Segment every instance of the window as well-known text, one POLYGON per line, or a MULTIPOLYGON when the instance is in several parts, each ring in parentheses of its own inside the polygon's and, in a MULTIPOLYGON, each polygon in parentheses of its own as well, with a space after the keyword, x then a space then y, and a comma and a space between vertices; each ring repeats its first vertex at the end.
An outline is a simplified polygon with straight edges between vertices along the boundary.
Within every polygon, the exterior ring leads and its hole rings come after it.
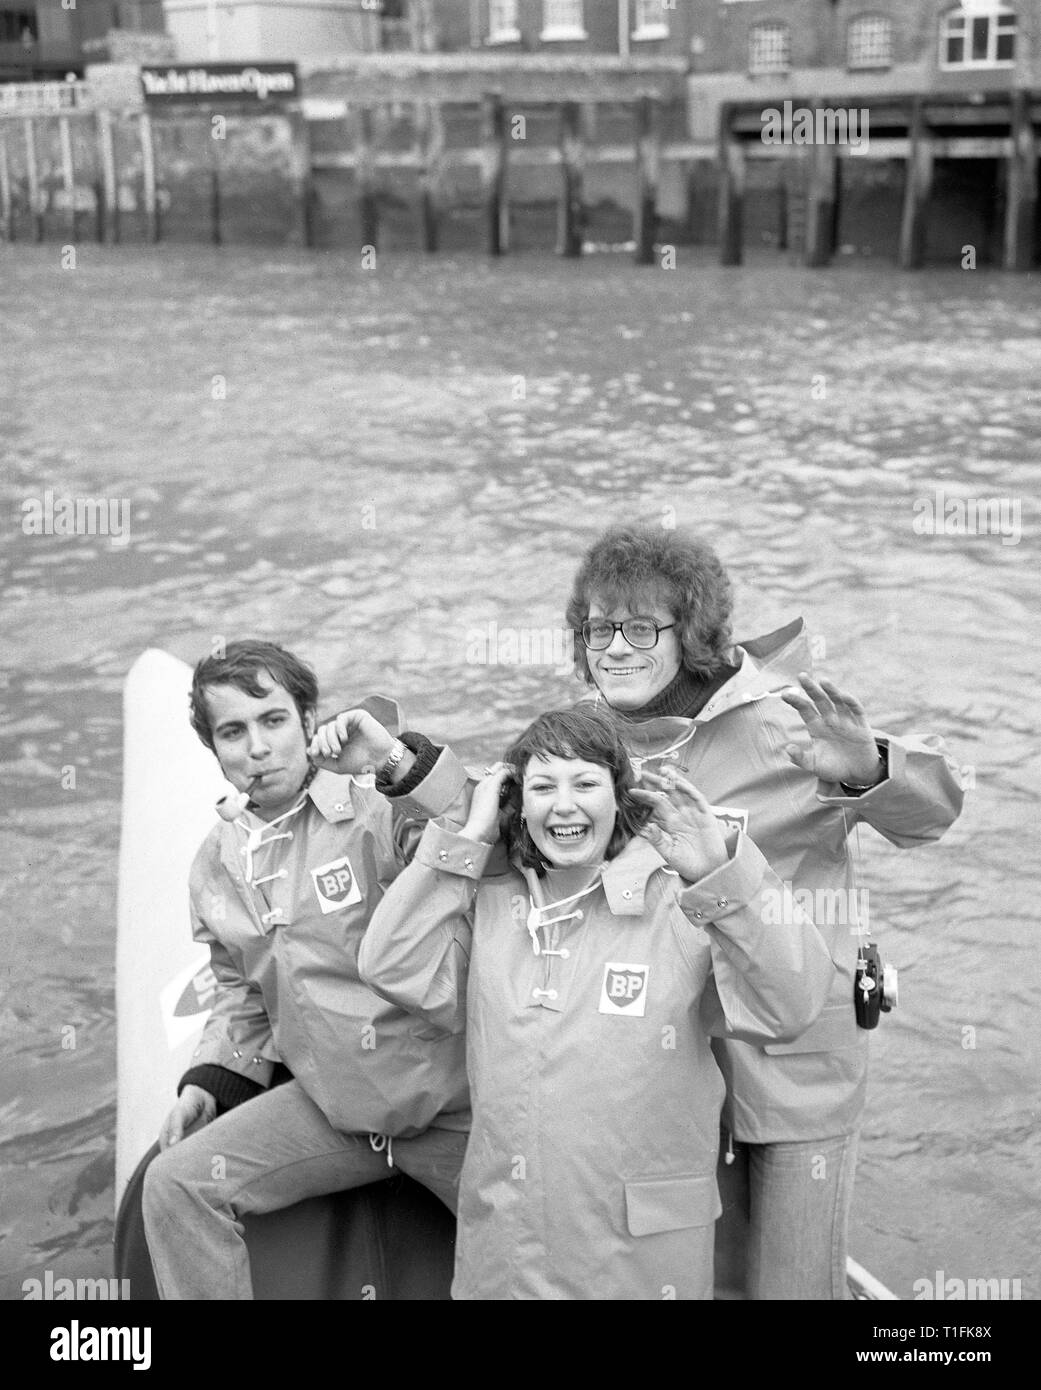
POLYGON ((892 24, 889 18, 876 15, 865 15, 850 21, 847 35, 847 65, 851 69, 889 68, 892 63, 892 24))
POLYGON ((540 37, 543 41, 568 40, 584 40, 587 36, 584 26, 583 4, 581 0, 543 0, 543 28, 540 37))
POLYGON ((489 0, 489 25, 488 42, 494 43, 518 42, 521 36, 518 25, 518 0, 489 0))
POLYGON ((960 8, 949 11, 942 21, 940 33, 940 67, 947 69, 981 68, 1013 65, 1015 58, 1015 48, 1017 24, 1016 12, 995 1, 993 7, 981 13, 960 8))
POLYGON ((752 27, 749 37, 749 70, 751 74, 772 74, 788 72, 790 67, 790 30, 788 25, 783 23, 763 23, 752 27))
POLYGON ((0 13, 0 43, 30 43, 38 37, 36 14, 34 10, 16 10, 2 9, 0 13))
POLYGON ((669 30, 664 0, 635 0, 635 8, 634 17, 635 25, 632 36, 635 40, 646 40, 667 38, 669 30))

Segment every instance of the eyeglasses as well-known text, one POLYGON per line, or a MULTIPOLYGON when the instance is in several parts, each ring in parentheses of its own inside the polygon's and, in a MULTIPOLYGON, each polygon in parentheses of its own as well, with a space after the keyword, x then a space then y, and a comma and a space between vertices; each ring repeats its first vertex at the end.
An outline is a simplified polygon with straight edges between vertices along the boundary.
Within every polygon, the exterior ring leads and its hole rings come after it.
POLYGON ((638 650, 647 650, 656 647, 660 632, 675 627, 675 623, 660 625, 648 617, 637 616, 628 618, 620 622, 603 619, 586 620, 582 625, 580 632, 584 645, 591 650, 605 650, 610 646, 617 631, 621 631, 624 638, 631 647, 638 650))

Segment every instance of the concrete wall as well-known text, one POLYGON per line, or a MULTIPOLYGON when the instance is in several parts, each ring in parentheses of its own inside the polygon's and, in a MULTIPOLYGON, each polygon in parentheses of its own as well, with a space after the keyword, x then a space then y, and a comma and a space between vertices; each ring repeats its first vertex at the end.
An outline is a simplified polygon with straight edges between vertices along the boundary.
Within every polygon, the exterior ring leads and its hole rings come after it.
POLYGON ((360 0, 221 0, 211 9, 205 0, 163 0, 167 31, 175 38, 181 62, 291 60, 356 52, 369 52, 378 49, 378 15, 361 9, 360 0), (211 18, 215 20, 212 44, 209 27, 211 18))

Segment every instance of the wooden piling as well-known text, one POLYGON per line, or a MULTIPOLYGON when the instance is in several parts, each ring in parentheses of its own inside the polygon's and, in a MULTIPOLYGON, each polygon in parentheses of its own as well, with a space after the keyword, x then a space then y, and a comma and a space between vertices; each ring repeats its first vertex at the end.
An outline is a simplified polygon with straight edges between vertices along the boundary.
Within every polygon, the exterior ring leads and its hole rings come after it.
POLYGON ((75 175, 70 124, 68 116, 62 115, 59 119, 59 138, 61 158, 63 192, 66 204, 65 222, 71 241, 75 242, 78 228, 78 222, 76 204, 75 175))
POLYGON ((486 246, 489 255, 498 256, 508 250, 508 201, 506 195, 507 157, 507 139, 505 113, 501 97, 487 92, 482 99, 481 135, 483 154, 482 181, 486 246))
POLYGON ((370 246, 375 250, 378 245, 379 221, 379 210, 373 153, 373 115, 370 107, 358 107, 354 114, 355 140, 355 171, 360 234, 362 246, 370 246))
POLYGON ((1007 270, 1022 272, 1032 269, 1034 257, 1034 238, 1038 201, 1037 163, 1038 157, 1037 143, 1030 112, 1028 93, 1020 88, 1012 93, 1010 109, 1010 147, 1007 164, 1007 184, 1006 217, 1004 232, 1004 265, 1007 270))
POLYGON ((7 141, 7 122, 0 122, 0 238, 8 242, 14 241, 15 235, 12 191, 7 141))
POLYGON ((926 219, 931 191, 933 170, 933 147, 926 121, 922 99, 917 97, 913 101, 909 132, 909 151, 906 165, 903 207, 898 256, 898 264, 901 269, 918 269, 925 263, 926 219))
POLYGON ((654 259, 654 244, 657 227, 657 205, 660 164, 660 104, 652 97, 642 96, 635 102, 635 190, 634 235, 636 244, 634 259, 637 264, 652 264, 654 259))
POLYGON ((212 244, 218 247, 223 245, 223 221, 220 147, 221 141, 213 139, 213 127, 207 123, 206 129, 210 148, 210 227, 212 244))
POLYGON ((27 117, 23 121, 31 233, 33 241, 38 243, 42 242, 44 233, 44 218, 42 209, 35 137, 35 126, 33 118, 27 117))
POLYGON ((439 214, 446 133, 441 102, 428 102, 417 108, 417 119, 420 126, 422 163, 420 178, 420 228, 422 249, 428 253, 437 252, 439 242, 439 214))
POLYGON ((743 258, 743 199, 745 179, 745 159, 743 145, 731 135, 732 106, 725 102, 720 109, 718 214, 719 226, 720 264, 726 266, 741 265, 743 258))
POLYGON ((161 225, 157 191, 153 133, 150 114, 144 110, 139 116, 139 137, 142 159, 143 191, 143 200, 148 241, 158 244, 161 234, 161 225))
POLYGON ((834 252, 834 237, 837 187, 837 151, 834 144, 815 142, 811 147, 806 217, 806 229, 804 263, 810 267, 821 267, 828 264, 834 252))
POLYGON ((314 198, 311 163, 311 147, 309 127, 302 111, 295 110, 288 113, 290 132, 290 177, 293 188, 296 213, 295 242, 310 249, 314 244, 313 210, 314 198))
POLYGON ((560 109, 560 142, 561 182, 558 203, 558 224, 557 253, 568 258, 580 257, 582 253, 584 219, 583 200, 583 143, 580 106, 574 102, 564 102, 560 109))
POLYGON ((99 220, 99 229, 104 240, 111 244, 119 243, 120 235, 112 111, 107 108, 100 108, 96 114, 100 164, 102 175, 102 214, 99 220))
POLYGON ((776 227, 777 249, 783 252, 788 250, 789 242, 789 201, 788 178, 789 159, 782 158, 777 161, 778 168, 776 213, 777 217, 776 227))

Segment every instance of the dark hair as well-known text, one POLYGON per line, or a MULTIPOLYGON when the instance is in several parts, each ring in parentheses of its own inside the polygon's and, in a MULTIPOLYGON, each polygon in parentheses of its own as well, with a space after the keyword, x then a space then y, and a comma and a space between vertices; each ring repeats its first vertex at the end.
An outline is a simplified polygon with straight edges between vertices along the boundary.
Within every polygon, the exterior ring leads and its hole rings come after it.
POLYGON ((277 644, 261 640, 241 640, 228 643, 223 656, 211 655, 199 661, 194 670, 190 699, 190 723, 203 744, 213 752, 214 748, 210 715, 205 696, 207 687, 229 683, 255 699, 268 693, 257 678, 262 671, 292 696, 303 725, 307 715, 316 709, 319 695, 317 678, 310 666, 277 644))
MULTIPOLYGON (((732 645, 731 622, 733 599, 731 584, 720 559, 708 544, 683 531, 636 525, 611 527, 588 548, 575 577, 566 610, 566 625, 578 634, 588 615, 593 596, 611 608, 617 605, 657 597, 667 606, 678 627, 683 667, 697 675, 708 678, 727 662, 732 645)), ((594 683, 583 642, 575 643, 575 670, 589 685, 594 683)))
POLYGON ((616 824, 607 849, 607 858, 613 858, 648 820, 651 810, 631 794, 637 780, 621 735, 621 724, 610 710, 583 706, 572 709, 549 711, 536 718, 504 754, 504 760, 514 768, 514 778, 500 816, 500 829, 508 852, 517 851, 522 863, 541 872, 547 867, 547 861, 537 848, 521 819, 523 777, 530 759, 555 756, 588 761, 605 767, 611 772, 617 804, 616 824))

